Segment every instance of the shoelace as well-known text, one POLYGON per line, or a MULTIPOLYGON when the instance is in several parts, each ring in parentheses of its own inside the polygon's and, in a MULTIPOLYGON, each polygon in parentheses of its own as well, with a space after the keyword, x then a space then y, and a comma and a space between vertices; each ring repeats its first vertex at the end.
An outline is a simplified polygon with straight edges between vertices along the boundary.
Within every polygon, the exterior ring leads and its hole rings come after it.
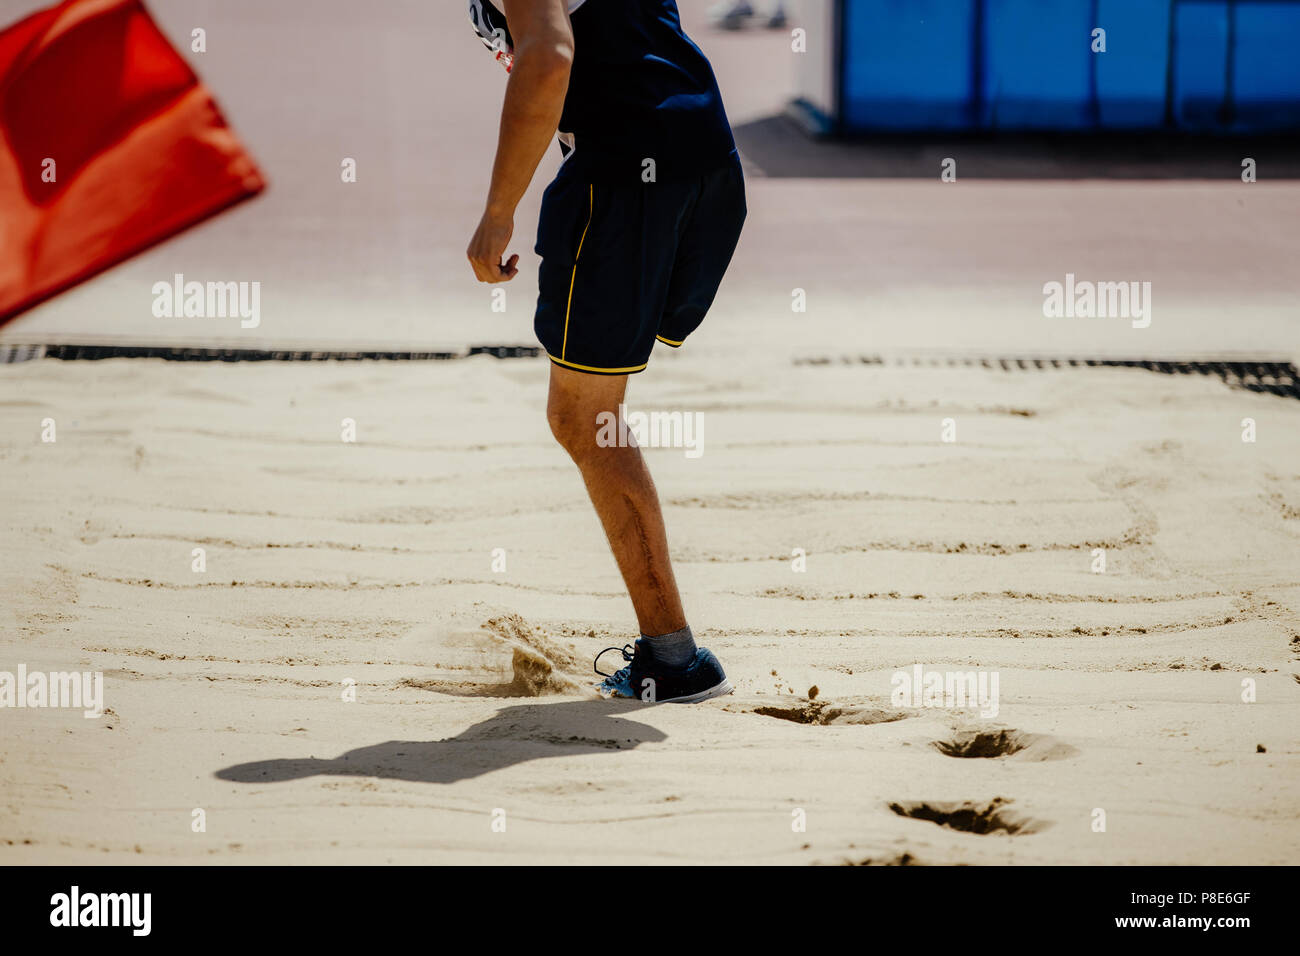
POLYGON ((631 662, 635 656, 635 649, 632 645, 628 644, 621 648, 617 647, 609 647, 602 651, 597 655, 593 664, 593 669, 598 675, 608 678, 616 678, 629 668, 624 668, 612 674, 607 674, 599 669, 599 661, 604 654, 613 651, 619 651, 622 655, 625 662, 631 662))

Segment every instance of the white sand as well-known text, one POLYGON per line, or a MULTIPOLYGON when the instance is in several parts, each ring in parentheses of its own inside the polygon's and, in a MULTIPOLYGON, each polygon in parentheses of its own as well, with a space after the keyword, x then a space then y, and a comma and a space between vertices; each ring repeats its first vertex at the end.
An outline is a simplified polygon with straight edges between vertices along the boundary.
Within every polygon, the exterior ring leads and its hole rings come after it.
POLYGON ((544 363, 485 359, 424 365, 200 366, 155 362, 27 363, 0 377, 4 532, 0 585, 6 597, 0 663, 104 671, 109 716, 95 722, 65 709, 2 711, 0 854, 7 862, 840 861, 1170 863, 1280 863, 1297 861, 1297 537, 1299 404, 1190 379, 1129 370, 1016 373, 747 363, 746 374, 687 354, 657 354, 653 374, 634 379, 633 406, 704 412, 705 455, 651 451, 691 617, 738 687, 734 697, 691 708, 599 701, 583 693, 509 699, 512 646, 480 625, 518 614, 514 636, 551 649, 561 676, 581 682, 590 656, 633 635, 630 608, 575 471, 550 440, 542 415, 544 363), (804 725, 755 712, 762 707, 800 708, 811 685, 842 719, 892 716, 890 674, 918 662, 937 670, 998 670, 1001 711, 993 721, 947 710, 913 710, 893 722, 804 725), (995 801, 1031 832, 971 834, 896 815, 889 803, 995 801), (930 746, 970 727, 1032 735, 1026 752, 995 759, 954 759, 930 746), (39 443, 39 420, 57 419, 58 442, 39 443), (942 417, 958 420, 958 443, 939 442, 942 417), (1256 418, 1259 442, 1241 443, 1239 421, 1256 418), (340 442, 341 418, 358 421, 359 442, 340 442), (1106 574, 1090 573, 1092 547, 1107 548, 1106 574), (207 549, 207 573, 191 572, 191 548, 207 549), (807 549, 808 571, 791 571, 791 549, 807 549), (207 832, 190 832, 192 809, 207 811, 207 832), (507 572, 491 572, 492 549, 506 549, 507 572), (1258 703, 1240 702, 1245 678, 1257 682, 1258 703), (1091 832, 1093 808, 1106 810, 1107 833, 1091 832), (340 701, 343 680, 357 681, 357 703, 340 701), (490 831, 494 808, 507 811, 506 833, 490 831), (791 832, 794 809, 807 811, 807 833, 791 832))

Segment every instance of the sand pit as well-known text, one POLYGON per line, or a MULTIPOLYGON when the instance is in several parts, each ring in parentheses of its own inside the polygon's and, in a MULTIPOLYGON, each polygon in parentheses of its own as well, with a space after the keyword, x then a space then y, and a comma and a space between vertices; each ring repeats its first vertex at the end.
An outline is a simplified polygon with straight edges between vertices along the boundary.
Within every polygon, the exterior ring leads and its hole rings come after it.
POLYGON ((632 385, 641 408, 695 407, 709 416, 709 443, 701 460, 665 448, 651 452, 690 616, 737 686, 734 696, 693 707, 596 700, 588 685, 591 657, 636 635, 619 579, 572 466, 550 440, 542 412, 546 366, 530 360, 314 367, 36 362, 10 367, 0 380, 4 513, 2 666, 103 671, 107 714, 97 721, 66 710, 6 709, 0 768, 0 855, 8 862, 602 862, 615 839, 626 862, 865 863, 1285 863, 1297 860, 1300 492, 1300 402, 1122 368, 1014 374, 984 370, 796 366, 755 358, 743 382, 711 358, 671 358, 632 385), (1000 675, 999 713, 895 704, 890 678, 914 667, 1000 675), (343 416, 360 423, 355 445, 338 440, 343 416), (58 442, 40 443, 42 418, 59 421, 58 442), (939 440, 945 417, 959 420, 958 443, 939 440), (1242 418, 1258 422, 1258 442, 1241 442, 1242 418), (507 832, 490 830, 493 810, 506 811, 507 832), (206 832, 190 830, 194 809, 206 810, 206 832), (1106 573, 1092 571, 1095 548, 1106 549, 1106 573), (194 548, 205 549, 206 572, 193 571, 194 548), (807 571, 794 571, 793 549, 806 551, 807 571))

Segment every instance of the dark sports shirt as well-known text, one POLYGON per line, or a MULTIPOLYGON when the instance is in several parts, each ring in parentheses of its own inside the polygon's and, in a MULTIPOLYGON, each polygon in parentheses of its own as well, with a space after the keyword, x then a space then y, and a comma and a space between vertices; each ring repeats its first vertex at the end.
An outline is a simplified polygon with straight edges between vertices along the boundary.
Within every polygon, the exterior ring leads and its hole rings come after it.
MULTIPOLYGON (((575 57, 559 129, 566 154, 565 168, 593 181, 614 182, 649 181, 678 179, 706 172, 727 162, 736 148, 714 73, 706 57, 683 31, 675 0, 567 0, 575 39, 575 57)), ((513 43, 505 16, 491 0, 470 0, 470 20, 483 41, 509 71, 513 60, 513 43)))

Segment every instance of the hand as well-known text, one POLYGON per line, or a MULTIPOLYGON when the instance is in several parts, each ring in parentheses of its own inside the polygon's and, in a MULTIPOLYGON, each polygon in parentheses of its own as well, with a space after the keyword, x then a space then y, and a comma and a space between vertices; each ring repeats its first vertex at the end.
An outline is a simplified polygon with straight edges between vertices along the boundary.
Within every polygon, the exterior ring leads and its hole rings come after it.
POLYGON ((467 250, 467 256, 478 280, 487 283, 497 283, 509 281, 518 274, 517 264, 519 259, 517 254, 511 256, 504 264, 502 260, 513 233, 513 216, 496 214, 488 210, 483 216, 467 250))

